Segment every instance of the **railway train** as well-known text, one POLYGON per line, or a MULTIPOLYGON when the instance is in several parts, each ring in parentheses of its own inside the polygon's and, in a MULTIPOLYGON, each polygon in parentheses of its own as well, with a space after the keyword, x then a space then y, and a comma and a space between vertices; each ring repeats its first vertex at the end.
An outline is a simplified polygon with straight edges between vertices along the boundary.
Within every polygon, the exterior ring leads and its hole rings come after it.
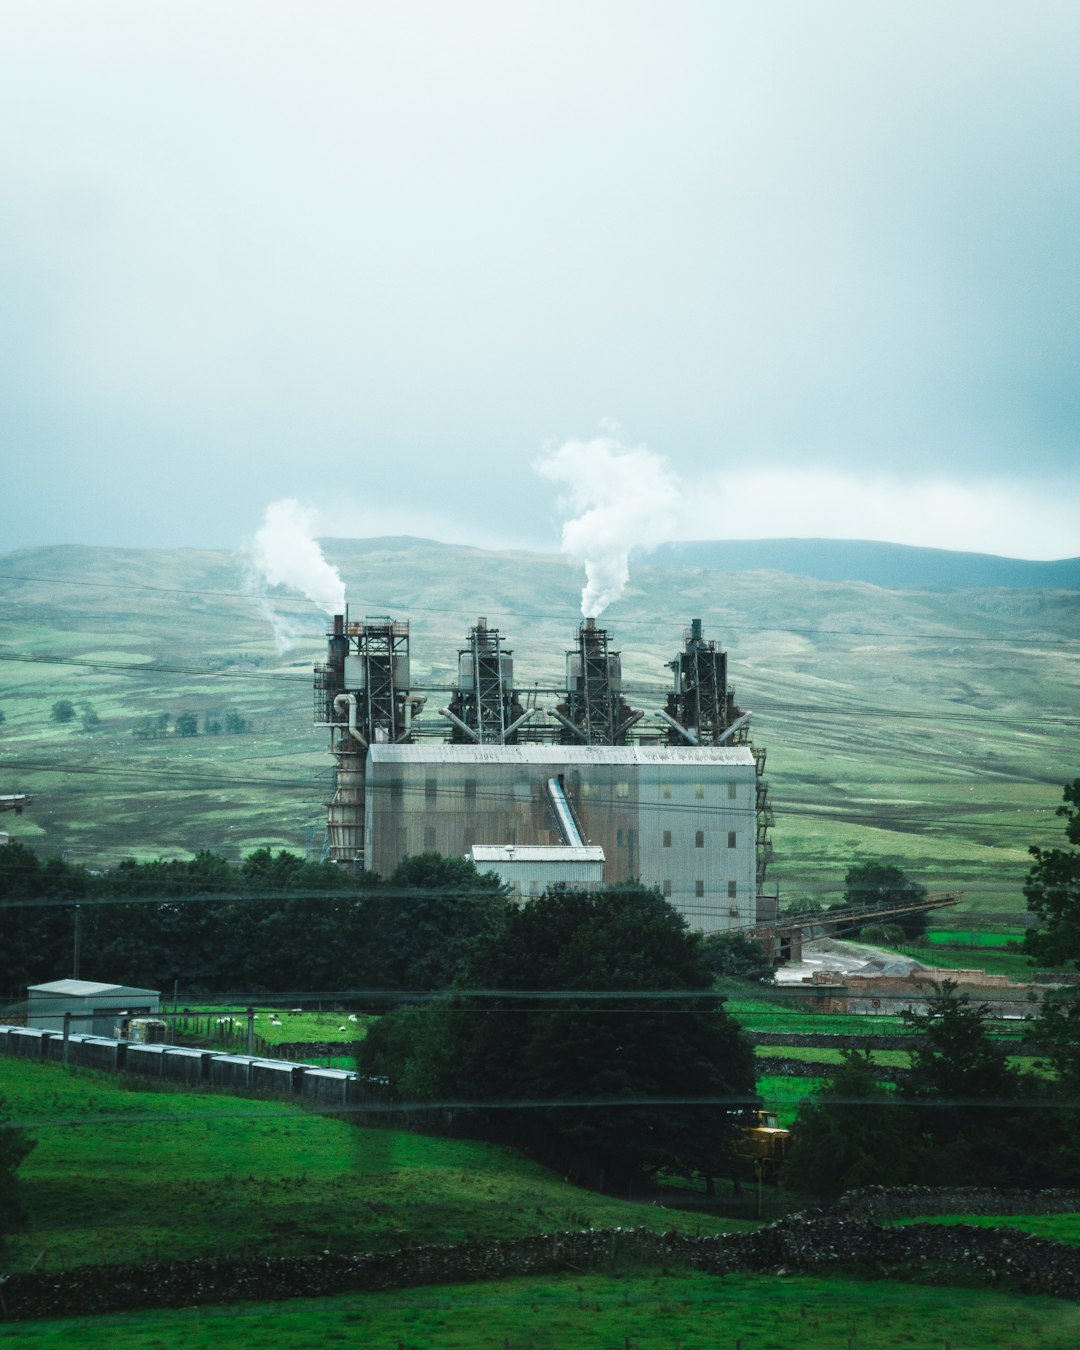
POLYGON ((29 1027, 0 1025, 0 1054, 45 1062, 64 1062, 79 1067, 169 1081, 192 1087, 213 1087, 238 1094, 261 1093, 306 1101, 323 1109, 352 1111, 385 1106, 386 1096, 379 1083, 354 1072, 274 1059, 157 1043, 152 1044, 73 1033, 65 1040, 62 1032, 29 1027))

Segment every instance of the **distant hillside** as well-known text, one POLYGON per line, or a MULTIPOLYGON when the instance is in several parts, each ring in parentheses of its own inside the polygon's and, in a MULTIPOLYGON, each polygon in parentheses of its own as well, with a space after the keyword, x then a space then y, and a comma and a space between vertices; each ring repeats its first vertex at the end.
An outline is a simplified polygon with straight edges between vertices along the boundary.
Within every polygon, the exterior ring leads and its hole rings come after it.
MULTIPOLYGON (((753 712, 754 747, 767 751, 775 857, 768 876, 792 902, 838 899, 851 863, 879 857, 898 863, 931 889, 962 888, 967 908, 1012 912, 1022 908, 1028 844, 1059 844, 1061 788, 1077 774, 1077 660, 1080 620, 1076 591, 995 580, 994 586, 958 585, 959 564, 987 562, 1018 571, 1063 567, 875 545, 848 545, 851 550, 947 560, 950 584, 901 586, 857 580, 823 580, 809 574, 814 549, 846 547, 790 541, 781 559, 782 543, 686 545, 663 566, 634 564, 626 593, 601 616, 621 659, 625 696, 648 716, 664 706, 675 654, 693 617, 724 647, 740 707, 753 712), (708 566, 696 549, 729 555, 708 566)), ((47 547, 0 555, 0 793, 32 793, 29 810, 3 815, 0 828, 40 851, 104 868, 122 859, 187 856, 208 847, 234 860, 262 845, 320 852, 333 782, 328 733, 313 726, 312 665, 324 659, 327 616, 294 592, 275 587, 271 605, 294 645, 279 653, 266 608, 252 592, 245 557, 229 551, 47 547), (75 718, 53 717, 61 699, 73 705, 75 718)), ((513 651, 518 689, 558 688, 579 622, 582 569, 559 556, 448 545, 410 538, 324 539, 325 556, 341 570, 351 615, 390 615, 410 621, 412 688, 430 696, 415 728, 445 732, 439 710, 470 626, 483 614, 513 651)))
POLYGON ((638 567, 673 568, 695 567, 732 572, 765 569, 827 581, 857 581, 883 587, 943 590, 955 588, 1006 588, 1080 590, 1080 557, 1053 561, 1029 561, 987 554, 952 551, 879 542, 817 539, 691 541, 665 544, 637 560, 638 567))

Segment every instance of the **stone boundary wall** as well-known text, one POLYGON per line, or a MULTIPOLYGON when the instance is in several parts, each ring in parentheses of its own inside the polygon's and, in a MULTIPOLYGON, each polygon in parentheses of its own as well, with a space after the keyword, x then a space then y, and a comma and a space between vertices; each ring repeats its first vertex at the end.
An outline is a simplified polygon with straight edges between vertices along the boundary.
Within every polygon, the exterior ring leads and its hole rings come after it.
POLYGON ((981 1187, 945 1188, 909 1186, 897 1188, 869 1187, 844 1193, 829 1210, 831 1214, 864 1219, 885 1220, 941 1214, 974 1216, 1037 1215, 1060 1213, 1080 1213, 1080 1190, 1053 1189, 1049 1190, 1003 1190, 981 1187))
POLYGON ((888 1277, 894 1268, 934 1266, 936 1277, 954 1270, 1019 1290, 1075 1300, 1080 1294, 1080 1249, 1010 1230, 926 1224, 884 1229, 870 1220, 811 1211, 751 1232, 702 1237, 621 1229, 549 1234, 513 1240, 416 1247, 378 1255, 204 1259, 182 1262, 77 1267, 65 1272, 12 1274, 0 1286, 0 1316, 6 1320, 84 1315, 102 1312, 362 1292, 642 1265, 658 1268, 691 1269, 718 1275, 736 1272, 810 1273, 847 1267, 872 1278, 888 1277))
POLYGON ((843 1033, 813 1032, 807 1033, 785 1032, 750 1032, 750 1038, 755 1045, 770 1046, 804 1046, 818 1048, 853 1049, 911 1049, 920 1043, 919 1036, 896 1033, 878 1033, 869 1026, 866 1033, 843 1033))
POLYGON ((353 1040, 344 1042, 284 1042, 271 1046, 275 1056, 292 1060, 303 1061, 309 1058, 356 1057, 358 1042, 353 1040))
MULTIPOLYGON (((787 1046, 823 1049, 890 1050, 912 1050, 922 1043, 920 1037, 896 1034, 881 1034, 868 1031, 865 1035, 841 1033, 792 1033, 760 1032, 752 1033, 750 1038, 755 1046, 783 1047, 787 1046)), ((995 1038, 995 1044, 1001 1045, 1007 1039, 1014 1042, 1004 1047, 1007 1053, 1038 1056, 1047 1054, 1046 1048, 1039 1043, 1026 1041, 1021 1034, 1009 1038, 995 1038)))
MULTIPOLYGON (((758 1056, 755 1061, 759 1074, 788 1077, 828 1078, 838 1073, 843 1066, 837 1063, 791 1059, 780 1056, 758 1056)), ((873 1064, 870 1071, 873 1078, 880 1082, 902 1083, 908 1078, 910 1070, 904 1067, 891 1067, 873 1064)))

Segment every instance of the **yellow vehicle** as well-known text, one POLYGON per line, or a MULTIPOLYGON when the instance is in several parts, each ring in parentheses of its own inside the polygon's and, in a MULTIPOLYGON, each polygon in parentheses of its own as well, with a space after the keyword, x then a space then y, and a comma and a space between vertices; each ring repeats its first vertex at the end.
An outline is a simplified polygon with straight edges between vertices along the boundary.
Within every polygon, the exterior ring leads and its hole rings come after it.
POLYGON ((787 1153, 790 1141, 790 1131, 780 1127, 776 1111, 761 1109, 754 1112, 754 1124, 743 1127, 736 1148, 736 1157, 750 1164, 755 1175, 761 1179, 774 1180, 779 1173, 787 1153))

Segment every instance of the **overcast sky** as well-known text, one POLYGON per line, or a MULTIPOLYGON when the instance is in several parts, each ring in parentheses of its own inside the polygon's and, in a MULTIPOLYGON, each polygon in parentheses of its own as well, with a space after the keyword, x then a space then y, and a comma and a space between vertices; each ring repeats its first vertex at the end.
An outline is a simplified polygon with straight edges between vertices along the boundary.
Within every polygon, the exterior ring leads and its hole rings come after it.
POLYGON ((315 509, 321 534, 409 533, 482 544, 557 547, 560 485, 534 467, 570 439, 662 455, 683 503, 674 527, 696 538, 803 536, 877 538, 1038 558, 1080 555, 1080 5, 1074 0, 874 0, 366 2, 7 0, 0 8, 0 405, 4 442, 0 549, 61 542, 234 547, 254 535, 268 501, 289 496, 315 509))

